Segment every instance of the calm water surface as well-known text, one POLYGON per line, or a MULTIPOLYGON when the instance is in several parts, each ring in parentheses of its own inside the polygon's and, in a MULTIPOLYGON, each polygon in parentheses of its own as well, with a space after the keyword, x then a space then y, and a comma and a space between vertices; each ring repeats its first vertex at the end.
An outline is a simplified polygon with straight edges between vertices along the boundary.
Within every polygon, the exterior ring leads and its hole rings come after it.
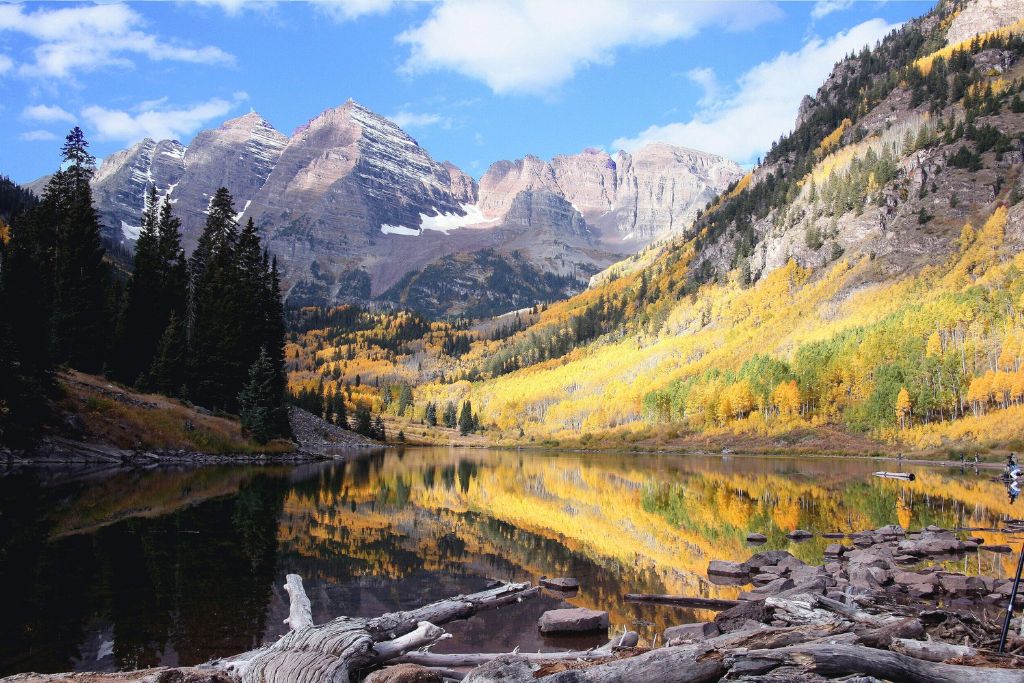
MULTIPOLYGON (((218 467, 128 471, 23 469, 0 474, 0 676, 21 671, 101 670, 195 663, 254 647, 283 633, 289 603, 281 587, 288 572, 303 575, 318 623, 338 615, 369 616, 483 588, 490 578, 536 581, 541 576, 575 576, 583 584, 579 594, 565 599, 552 594, 447 627, 455 636, 434 651, 549 650, 591 646, 604 638, 549 639, 537 634, 535 621, 544 610, 569 605, 609 610, 613 632, 630 627, 649 639, 665 626, 708 617, 699 611, 624 603, 625 592, 671 593, 732 598, 739 588, 709 584, 705 572, 709 559, 744 559, 752 552, 743 539, 750 530, 767 534, 769 548, 786 548, 804 560, 820 562, 826 539, 790 544, 783 535, 796 527, 819 532, 879 527, 884 524, 994 527, 1007 517, 1024 517, 1024 504, 1012 504, 990 473, 913 466, 915 482, 880 480, 869 476, 879 465, 866 460, 622 455, 436 449, 381 452, 342 463, 281 467, 218 467)), ((983 552, 950 563, 960 571, 1008 574, 1015 557, 983 552)), ((988 544, 1009 542, 1004 534, 981 532, 988 544)))

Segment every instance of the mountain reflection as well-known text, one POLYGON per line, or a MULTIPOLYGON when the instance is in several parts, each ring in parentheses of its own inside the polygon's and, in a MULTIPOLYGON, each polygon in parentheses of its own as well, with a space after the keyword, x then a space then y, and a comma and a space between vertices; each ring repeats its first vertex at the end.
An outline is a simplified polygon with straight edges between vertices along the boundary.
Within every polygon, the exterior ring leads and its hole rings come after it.
MULTIPOLYGON (((610 611, 613 629, 634 628, 649 638, 666 626, 708 615, 686 610, 624 603, 625 592, 673 593, 732 598, 739 588, 708 583, 705 572, 711 558, 744 560, 751 552, 744 539, 749 531, 768 535, 768 548, 785 548, 808 562, 821 562, 826 538, 791 544, 784 533, 797 527, 819 532, 880 527, 884 524, 994 527, 1016 513, 1001 484, 987 475, 917 467, 915 482, 873 479, 871 461, 834 459, 730 458, 420 449, 372 453, 344 462, 284 468, 229 467, 132 472, 73 479, 47 470, 20 470, 0 478, 0 571, 7 614, 0 629, 0 675, 25 670, 108 669, 197 662, 250 648, 283 632, 288 600, 280 587, 287 572, 303 575, 318 621, 341 615, 372 615, 482 588, 490 578, 536 581, 541 576, 573 576, 581 580, 580 593, 567 598, 551 595, 450 627, 457 637, 443 644, 446 651, 576 647, 589 643, 541 638, 534 621, 544 609, 566 603, 610 611)), ((1010 557, 985 551, 949 562, 960 571, 1008 573, 1010 557)), ((1007 543, 1005 534, 972 531, 990 544, 1007 543)))

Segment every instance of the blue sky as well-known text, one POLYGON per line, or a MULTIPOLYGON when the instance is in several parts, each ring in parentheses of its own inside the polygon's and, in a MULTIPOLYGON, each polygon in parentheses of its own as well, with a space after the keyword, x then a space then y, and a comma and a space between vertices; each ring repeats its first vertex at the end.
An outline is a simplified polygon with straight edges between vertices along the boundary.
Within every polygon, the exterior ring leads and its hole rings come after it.
POLYGON ((601 0, 513 0, 413 2, 390 0, 323 0, 311 3, 210 0, 187 2, 0 4, 0 172, 24 183, 56 168, 60 140, 72 124, 82 126, 100 158, 146 137, 172 137, 187 143, 197 131, 255 109, 286 135, 323 110, 352 98, 398 122, 438 160, 447 159, 478 177, 492 161, 534 154, 544 158, 592 147, 633 149, 655 140, 717 152, 749 165, 792 124, 801 95, 812 92, 841 55, 879 38, 901 22, 926 12, 932 3, 867 1, 699 3, 601 0))

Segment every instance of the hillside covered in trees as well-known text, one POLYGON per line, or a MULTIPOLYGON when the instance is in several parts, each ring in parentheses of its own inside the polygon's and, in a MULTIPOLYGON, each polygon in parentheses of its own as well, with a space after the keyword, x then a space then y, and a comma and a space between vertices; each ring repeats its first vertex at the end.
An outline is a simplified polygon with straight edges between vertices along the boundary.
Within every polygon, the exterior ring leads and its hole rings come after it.
POLYGON ((793 132, 780 139, 760 165, 703 210, 690 237, 659 244, 605 271, 587 292, 518 317, 429 331, 384 353, 306 333, 288 353, 316 359, 292 368, 292 382, 351 382, 359 372, 362 382, 412 385, 412 416, 419 422, 431 406, 471 401, 491 438, 512 441, 544 439, 610 445, 654 437, 669 441, 694 435, 779 437, 819 429, 837 430, 906 447, 951 448, 970 445, 1024 448, 1024 202, 1024 20, 951 44, 946 35, 961 10, 959 2, 945 3, 839 63, 817 93, 802 104, 793 132), (452 354, 440 340, 462 334, 469 338, 452 354))
POLYGON ((259 445, 290 434, 285 395, 284 356, 285 327, 276 262, 263 247, 252 220, 239 230, 231 196, 224 187, 213 194, 200 244, 186 260, 179 223, 168 200, 160 200, 154 189, 148 194, 130 276, 119 269, 105 248, 90 185, 96 164, 81 129, 74 127, 61 149, 61 167, 50 179, 39 199, 2 178, 0 187, 0 444, 25 447, 52 432, 77 434, 93 425, 115 421, 124 426, 142 418, 126 406, 152 408, 152 414, 138 424, 135 441, 153 447, 218 444, 218 450, 250 450, 249 439, 259 445), (185 404, 148 400, 98 383, 77 373, 104 375, 136 390, 184 400, 202 407, 205 415, 240 416, 241 435, 233 434, 230 422, 199 419, 185 404), (106 398, 87 398, 77 407, 81 387, 106 398), (80 414, 64 421, 60 412, 76 405, 80 414), (165 443, 153 435, 167 434, 165 443))

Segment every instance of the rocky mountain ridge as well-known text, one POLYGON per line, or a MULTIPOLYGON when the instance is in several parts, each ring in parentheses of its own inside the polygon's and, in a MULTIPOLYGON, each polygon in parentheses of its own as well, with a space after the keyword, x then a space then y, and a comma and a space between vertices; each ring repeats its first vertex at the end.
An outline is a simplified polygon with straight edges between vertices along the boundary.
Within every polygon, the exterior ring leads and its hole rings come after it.
POLYGON ((558 288, 497 293, 492 310, 524 303, 523 295, 550 299, 580 290, 589 276, 662 235, 684 233, 699 210, 742 173, 738 166, 721 157, 667 145, 651 145, 633 153, 590 150, 545 161, 533 156, 492 164, 479 183, 452 163, 435 161, 416 141, 391 121, 350 100, 341 106, 326 110, 286 137, 253 111, 198 134, 187 147, 176 141, 146 139, 105 159, 92 183, 109 242, 130 244, 136 239, 146 188, 151 184, 172 202, 183 223, 186 248, 192 248, 202 229, 209 200, 216 188, 226 186, 235 200, 240 222, 253 217, 281 265, 289 295, 295 303, 318 303, 376 298, 439 312, 462 313, 457 294, 424 302, 408 294, 441 289, 429 274, 448 271, 445 260, 485 250, 516 268, 530 267, 523 277, 550 274, 560 283, 558 288), (428 279, 412 289, 398 286, 407 277, 428 279))

